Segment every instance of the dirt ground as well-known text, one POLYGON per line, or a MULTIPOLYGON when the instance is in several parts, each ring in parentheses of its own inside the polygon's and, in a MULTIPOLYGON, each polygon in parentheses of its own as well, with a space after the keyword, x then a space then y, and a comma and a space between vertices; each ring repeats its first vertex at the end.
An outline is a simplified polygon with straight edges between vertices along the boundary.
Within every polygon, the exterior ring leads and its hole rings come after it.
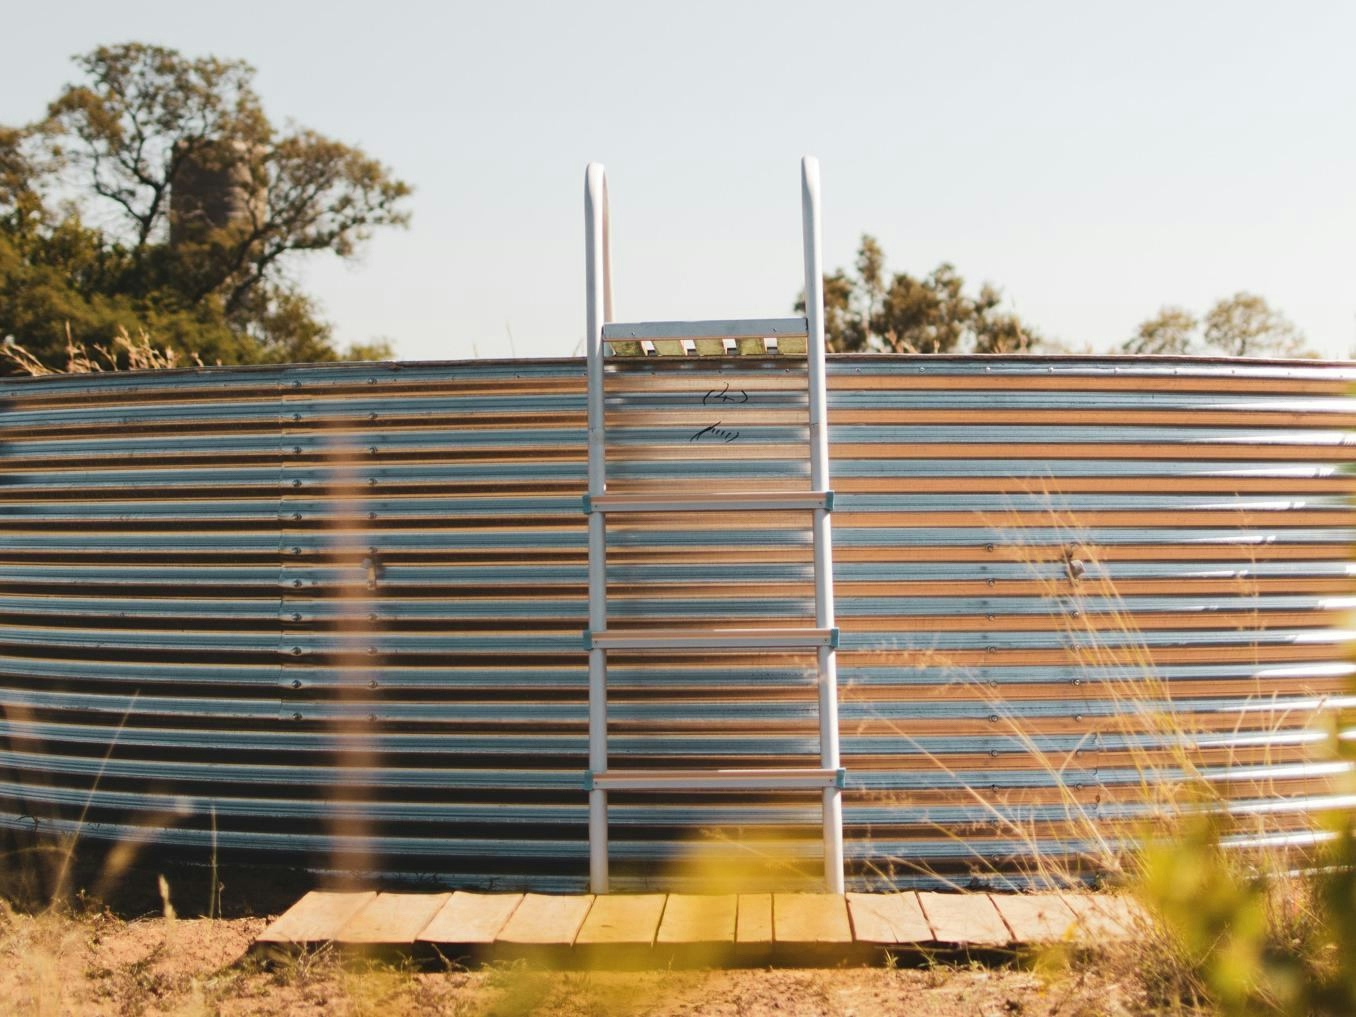
POLYGON ((329 1017, 443 1014, 509 1017, 530 1014, 559 1014, 568 1017, 692 1017, 706 1015, 801 1017, 904 1014, 943 1017, 1111 1017, 1143 1011, 1125 987, 1098 975, 1095 962, 1043 975, 1029 965, 948 964, 820 969, 621 972, 549 971, 516 964, 466 970, 451 962, 429 970, 319 952, 272 964, 248 953, 251 942, 267 923, 266 918, 124 920, 107 913, 81 916, 0 912, 0 1013, 37 1017, 48 1015, 321 1015, 329 1017))

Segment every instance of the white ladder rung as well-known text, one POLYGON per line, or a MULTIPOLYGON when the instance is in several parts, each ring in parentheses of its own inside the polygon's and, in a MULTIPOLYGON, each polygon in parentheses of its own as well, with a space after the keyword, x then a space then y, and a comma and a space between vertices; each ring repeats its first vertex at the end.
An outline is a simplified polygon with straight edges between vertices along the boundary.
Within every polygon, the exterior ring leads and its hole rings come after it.
POLYGON ((652 628, 614 631, 604 630, 585 633, 585 647, 607 650, 795 650, 822 647, 837 647, 840 633, 837 628, 798 628, 709 629, 705 630, 652 628))
POLYGON ((786 768, 694 769, 612 770, 590 775, 591 787, 611 791, 631 790, 636 791, 751 791, 808 790, 843 787, 846 772, 841 769, 803 768, 786 768))
POLYGON ((780 494, 736 492, 727 494, 697 495, 606 494, 598 497, 584 496, 584 511, 607 513, 765 511, 832 510, 834 498, 833 491, 791 492, 780 494))
POLYGON ((806 337, 808 332, 806 317, 788 318, 684 321, 665 321, 626 323, 607 323, 602 326, 602 339, 606 342, 655 340, 768 338, 793 337, 806 337))

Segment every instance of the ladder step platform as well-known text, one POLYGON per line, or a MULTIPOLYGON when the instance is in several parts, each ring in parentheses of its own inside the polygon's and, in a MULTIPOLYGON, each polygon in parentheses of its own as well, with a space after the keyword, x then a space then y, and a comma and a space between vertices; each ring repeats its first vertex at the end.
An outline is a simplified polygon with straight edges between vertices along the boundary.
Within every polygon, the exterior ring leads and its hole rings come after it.
POLYGON ((602 338, 607 354, 614 357, 659 356, 759 356, 778 355, 805 356, 807 352, 808 322, 805 317, 784 318, 607 323, 602 326, 602 338))
POLYGON ((648 628, 641 630, 616 630, 586 631, 583 636, 587 649, 618 650, 798 650, 824 647, 836 648, 839 643, 839 630, 835 628, 765 628, 697 630, 681 629, 648 628))
POLYGON ((720 339, 806 337, 808 333, 807 319, 803 316, 790 318, 706 320, 688 321, 660 321, 629 323, 605 323, 602 327, 603 341, 630 340, 682 339, 716 338, 720 339))
POLYGON ((633 790, 696 791, 762 791, 843 788, 845 779, 845 770, 797 767, 790 768, 689 769, 610 770, 589 775, 586 782, 589 787, 613 791, 633 790))
POLYGON ((606 494, 596 497, 584 495, 584 512, 616 513, 756 511, 833 510, 834 491, 785 492, 784 494, 736 492, 716 495, 606 494))
POLYGON ((608 340, 602 345, 608 359, 629 358, 643 358, 651 356, 672 357, 803 357, 807 355, 807 341, 804 337, 783 336, 761 338, 745 337, 734 339, 712 338, 637 340, 608 340))

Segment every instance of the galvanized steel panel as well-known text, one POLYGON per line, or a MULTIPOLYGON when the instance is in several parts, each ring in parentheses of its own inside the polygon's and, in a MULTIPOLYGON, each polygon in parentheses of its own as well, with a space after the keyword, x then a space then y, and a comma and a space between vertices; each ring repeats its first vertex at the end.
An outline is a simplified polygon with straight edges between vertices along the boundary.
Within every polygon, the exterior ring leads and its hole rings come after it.
MULTIPOLYGON (((586 878, 585 427, 582 360, 221 369, 0 380, 0 826, 233 851, 473 885, 582 889, 586 878)), ((1142 782, 1205 781, 1232 799, 1244 834, 1261 815, 1271 836, 1303 835, 1308 813, 1333 803, 1318 716, 1353 706, 1343 629, 1352 608, 1347 465, 1356 455, 1356 369, 1331 364, 1240 361, 835 357, 829 364, 847 851, 854 884, 926 882, 919 865, 958 881, 1002 882, 1029 869, 1033 853, 1076 855, 1143 817, 1142 782)), ((806 490, 804 379, 788 358, 623 360, 608 375, 610 491, 806 490)), ((805 765, 817 754, 813 660, 793 653, 614 654, 609 742, 615 765, 805 765)), ((611 627, 809 624, 813 614, 810 547, 798 512, 620 516, 608 527, 611 627)), ((818 868, 817 794, 658 796, 616 792, 611 810, 615 880, 622 887, 692 878, 684 858, 749 859, 772 881, 812 880, 818 868)))

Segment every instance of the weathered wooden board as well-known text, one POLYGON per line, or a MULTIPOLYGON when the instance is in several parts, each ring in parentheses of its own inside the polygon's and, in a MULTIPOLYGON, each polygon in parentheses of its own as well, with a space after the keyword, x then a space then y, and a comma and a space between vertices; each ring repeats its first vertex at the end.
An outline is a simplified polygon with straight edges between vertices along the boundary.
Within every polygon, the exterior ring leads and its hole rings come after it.
POLYGON ((602 895, 597 897, 575 939, 575 945, 608 945, 653 946, 667 898, 663 894, 627 895, 602 895))
POLYGON ((771 944, 773 937, 773 910, 771 894, 739 894, 737 905, 737 923, 736 940, 738 944, 760 945, 771 944))
POLYGON ((1077 916, 1079 939, 1092 942, 1125 940, 1133 937, 1136 930, 1141 928, 1148 919, 1140 906, 1130 898, 1111 894, 1069 894, 1064 897, 1065 902, 1077 916))
POLYGON ((1011 934, 997 909, 986 893, 952 893, 918 892, 919 903, 938 942, 961 945, 992 946, 1007 945, 1011 940, 1011 934))
POLYGON ((505 926, 497 936, 496 942, 511 944, 569 946, 573 944, 576 936, 595 900, 592 895, 568 896, 525 894, 505 926))
POLYGON ((851 943, 853 939, 845 898, 840 894, 788 893, 773 895, 774 942, 779 943, 824 944, 831 943, 851 943))
POLYGON ((446 904, 451 894, 391 893, 379 893, 373 901, 359 911, 341 927, 334 938, 341 943, 359 945, 411 945, 434 915, 446 904))
POLYGON ((317 944, 333 941, 347 922, 378 896, 374 891, 351 892, 310 891, 263 931, 256 942, 264 944, 295 945, 317 944))
POLYGON ((735 895, 702 895, 674 894, 669 896, 658 931, 657 942, 662 945, 679 944, 732 944, 735 939, 738 899, 735 895))
POLYGON ((927 922, 916 894, 912 892, 879 894, 850 893, 846 895, 854 937, 859 943, 894 945, 930 942, 936 938, 927 922))
POLYGON ((487 945, 493 943, 523 898, 523 894, 486 894, 457 891, 433 917, 417 938, 423 942, 463 945, 487 945))
POLYGON ((992 894, 990 898, 1012 933, 1013 941, 1017 943, 1040 943, 1061 941, 1076 931, 1077 914, 1061 899, 1061 894, 1046 894, 992 894))

